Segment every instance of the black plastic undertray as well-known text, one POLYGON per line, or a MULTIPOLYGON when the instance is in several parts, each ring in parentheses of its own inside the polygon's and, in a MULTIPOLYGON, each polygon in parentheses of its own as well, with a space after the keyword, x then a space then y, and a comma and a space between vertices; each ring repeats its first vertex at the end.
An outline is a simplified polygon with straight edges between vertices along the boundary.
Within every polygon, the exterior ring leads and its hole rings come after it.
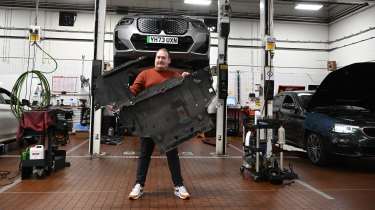
POLYGON ((215 94, 212 88, 212 77, 207 68, 191 72, 191 76, 184 78, 175 78, 149 88, 140 93, 135 98, 129 91, 128 86, 144 66, 148 66, 153 65, 153 59, 147 58, 141 58, 118 67, 113 71, 100 76, 96 79, 95 90, 95 105, 98 107, 111 104, 117 106, 120 111, 120 122, 121 126, 126 127, 137 136, 153 138, 158 147, 163 151, 168 151, 174 148, 178 145, 194 136, 199 132, 205 132, 211 130, 214 126, 209 117, 207 110, 207 106, 211 101, 215 94))
POLYGON ((211 78, 209 72, 202 70, 193 73, 191 76, 184 78, 176 78, 169 80, 162 84, 154 86, 142 92, 136 97, 128 103, 124 104, 121 113, 121 121, 133 128, 136 135, 144 137, 151 137, 163 152, 168 151, 174 148, 178 145, 191 138, 199 132, 205 132, 211 130, 214 126, 207 112, 207 107, 215 93, 210 92, 211 84, 211 78))

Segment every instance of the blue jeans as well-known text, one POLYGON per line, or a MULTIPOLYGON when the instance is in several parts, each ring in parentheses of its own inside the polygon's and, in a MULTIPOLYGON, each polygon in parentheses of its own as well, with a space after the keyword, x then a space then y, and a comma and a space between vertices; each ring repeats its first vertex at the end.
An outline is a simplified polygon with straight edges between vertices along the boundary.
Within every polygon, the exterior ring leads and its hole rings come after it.
MULTIPOLYGON (((155 145, 154 141, 150 138, 142 138, 141 136, 141 147, 140 154, 138 162, 136 182, 144 186, 149 166, 151 160, 151 156, 153 152, 155 145)), ((183 184, 183 180, 181 174, 181 170, 177 147, 174 149, 167 152, 166 153, 167 159, 170 172, 173 183, 176 186, 182 186, 183 184)))

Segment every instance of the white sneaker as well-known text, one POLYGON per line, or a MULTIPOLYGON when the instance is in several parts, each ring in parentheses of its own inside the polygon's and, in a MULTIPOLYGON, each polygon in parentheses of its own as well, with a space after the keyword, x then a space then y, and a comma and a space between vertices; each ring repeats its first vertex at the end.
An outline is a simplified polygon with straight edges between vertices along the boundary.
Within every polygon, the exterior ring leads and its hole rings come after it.
POLYGON ((190 198, 190 195, 187 190, 184 186, 179 186, 175 187, 175 189, 174 194, 178 197, 184 200, 190 198))
POLYGON ((131 192, 129 194, 128 198, 132 200, 135 200, 139 198, 143 195, 143 186, 142 188, 141 184, 137 183, 133 188, 131 192))

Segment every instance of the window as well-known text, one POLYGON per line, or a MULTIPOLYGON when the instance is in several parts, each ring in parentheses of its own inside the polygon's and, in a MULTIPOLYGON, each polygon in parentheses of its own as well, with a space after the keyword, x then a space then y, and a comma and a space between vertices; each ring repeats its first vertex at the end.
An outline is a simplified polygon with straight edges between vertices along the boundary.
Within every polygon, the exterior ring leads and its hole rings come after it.
POLYGON ((2 104, 10 104, 11 102, 10 92, 7 91, 7 90, 0 88, 0 99, 2 104))
POLYGON ((236 106, 236 98, 233 96, 228 96, 227 99, 227 106, 231 107, 232 106, 236 106))
POLYGON ((288 95, 286 95, 282 105, 282 108, 287 109, 295 109, 295 105, 294 101, 292 97, 288 95))
POLYGON ((302 107, 306 109, 312 97, 312 94, 306 93, 307 94, 303 93, 305 94, 298 94, 298 96, 299 100, 302 105, 302 107))
POLYGON ((284 100, 283 103, 283 104, 287 103, 290 104, 294 104, 293 98, 291 96, 287 95, 284 100))
POLYGON ((79 83, 80 79, 79 77, 71 77, 57 76, 53 76, 52 79, 52 92, 57 93, 65 92, 70 93, 74 93, 78 92, 79 83))
POLYGON ((5 100, 3 98, 1 93, 0 95, 0 104, 5 104, 5 100))

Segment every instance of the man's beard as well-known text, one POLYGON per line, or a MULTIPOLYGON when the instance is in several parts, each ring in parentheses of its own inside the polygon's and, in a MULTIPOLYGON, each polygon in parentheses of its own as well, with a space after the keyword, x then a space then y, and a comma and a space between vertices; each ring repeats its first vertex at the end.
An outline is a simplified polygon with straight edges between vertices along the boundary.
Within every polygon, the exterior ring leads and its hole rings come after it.
POLYGON ((165 67, 157 67, 154 69, 162 71, 164 70, 167 70, 168 68, 168 66, 163 66, 165 67))

